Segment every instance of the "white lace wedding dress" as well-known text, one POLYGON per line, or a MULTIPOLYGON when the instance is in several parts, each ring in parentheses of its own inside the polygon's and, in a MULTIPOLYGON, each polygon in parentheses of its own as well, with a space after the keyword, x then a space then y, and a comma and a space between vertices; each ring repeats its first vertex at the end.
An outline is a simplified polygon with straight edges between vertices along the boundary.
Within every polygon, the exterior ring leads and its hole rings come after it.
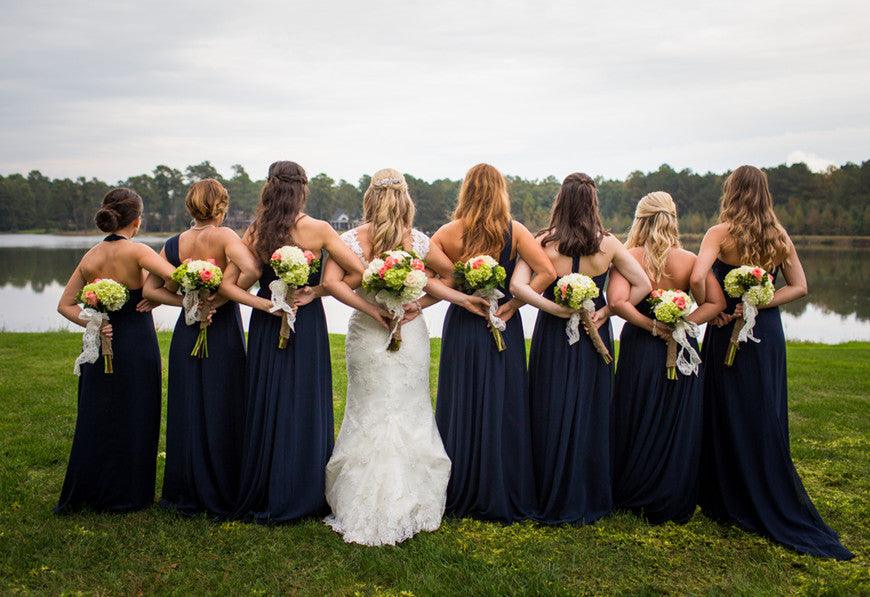
MULTIPOLYGON (((444 510, 451 464, 437 429, 430 400, 429 382, 430 350, 428 331, 424 318, 420 316, 402 327, 402 344, 398 352, 387 352, 389 334, 368 315, 355 311, 350 318, 346 343, 347 377, 347 402, 342 426, 326 471, 326 498, 334 513, 324 520, 348 542, 375 546, 402 542, 420 531, 433 531, 439 527, 444 510)), ((413 230, 413 249, 424 258, 428 252, 429 238, 418 230, 413 230)), ((355 229, 342 235, 343 241, 366 263, 355 229)))

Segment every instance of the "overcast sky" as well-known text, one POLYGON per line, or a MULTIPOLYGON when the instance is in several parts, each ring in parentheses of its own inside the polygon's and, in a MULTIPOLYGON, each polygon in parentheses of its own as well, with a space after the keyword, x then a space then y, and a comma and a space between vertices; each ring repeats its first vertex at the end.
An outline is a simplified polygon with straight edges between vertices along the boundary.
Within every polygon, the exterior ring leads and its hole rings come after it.
POLYGON ((208 159, 227 175, 233 163, 241 163, 254 178, 262 178, 269 161, 292 158, 308 170, 350 180, 388 165, 424 178, 460 178, 471 164, 486 160, 507 173, 533 178, 579 171, 616 178, 666 162, 677 168, 722 171, 743 163, 767 165, 806 160, 812 168, 870 158, 870 4, 865 1, 638 2, 491 2, 413 0, 354 2, 134 1, 3 1, 0 34, 0 168, 2 174, 38 169, 51 176, 95 176, 111 181, 151 170, 159 162, 179 168, 208 159))

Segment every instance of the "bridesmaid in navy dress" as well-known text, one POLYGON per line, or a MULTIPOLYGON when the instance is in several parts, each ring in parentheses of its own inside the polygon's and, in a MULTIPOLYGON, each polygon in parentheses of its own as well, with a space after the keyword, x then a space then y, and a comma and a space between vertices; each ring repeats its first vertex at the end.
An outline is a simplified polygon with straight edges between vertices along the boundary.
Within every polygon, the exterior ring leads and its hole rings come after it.
MULTIPOLYGON (((437 424, 452 466, 447 493, 446 514, 456 516, 465 516, 508 522, 534 516, 536 504, 531 454, 525 346, 522 322, 517 311, 520 305, 506 290, 496 315, 507 323, 503 335, 507 350, 498 351, 485 319, 463 308, 451 305, 444 320, 436 414, 437 424)), ((431 239, 454 263, 484 253, 495 258, 506 268, 508 285, 518 254, 534 269, 540 292, 555 279, 553 267, 529 231, 519 223, 511 220, 506 181, 499 171, 485 163, 470 168, 462 184, 453 221, 442 227, 431 239)))
MULTIPOLYGON (((199 332, 199 324, 187 325, 183 311, 179 314, 170 345, 168 382, 166 460, 160 505, 186 515, 205 512, 218 516, 227 515, 234 506, 238 496, 243 426, 244 422, 245 360, 244 334, 238 304, 217 297, 208 332, 208 358, 190 356, 199 332)), ((190 229, 169 239, 161 254, 176 268, 186 259, 212 259, 229 277, 241 270, 250 276, 257 268, 255 259, 236 233, 221 225, 229 204, 227 190, 215 179, 205 179, 191 185, 184 203, 194 222, 190 229)), ((161 278, 151 275, 145 283, 145 296, 153 302, 181 306, 182 296, 165 290, 161 278)))
MULTIPOLYGON (((697 374, 686 375, 678 371, 676 380, 666 379, 666 343, 671 336, 670 327, 654 319, 649 302, 643 301, 635 307, 630 303, 628 282, 618 272, 613 274, 609 288, 609 299, 614 313, 626 320, 620 339, 620 357, 616 375, 613 403, 614 507, 633 511, 655 524, 671 521, 684 524, 691 518, 696 508, 703 404, 703 364, 697 374)), ((696 260, 695 254, 681 248, 675 203, 668 193, 659 191, 648 194, 639 201, 627 243, 631 255, 642 265, 653 288, 688 291, 691 272, 696 260)), ((720 313, 725 306, 724 296, 715 278, 708 273, 706 284, 706 300, 686 318, 697 324, 705 323, 720 313)), ((690 336, 689 343, 698 352, 698 341, 690 336)))
MULTIPOLYGON (((570 345, 566 332, 567 319, 575 312, 554 302, 553 284, 548 284, 542 297, 532 286, 531 269, 521 260, 512 280, 511 289, 516 297, 540 309, 531 343, 529 372, 532 444, 534 471, 537 484, 539 521, 549 524, 594 522, 611 511, 610 414, 613 370, 596 350, 588 334, 581 328, 579 341, 570 345)), ((581 273, 590 276, 601 290, 592 319, 604 344, 613 352, 609 310, 604 297, 605 283, 612 264, 635 285, 632 295, 637 302, 649 291, 649 283, 643 271, 619 240, 605 231, 600 220, 597 193, 594 181, 587 174, 575 173, 566 177, 554 202, 549 226, 539 234, 538 241, 558 274, 581 273)))
POLYGON ((85 509, 94 511, 123 512, 146 508, 153 504, 161 403, 161 362, 149 301, 142 299, 142 285, 147 271, 168 278, 174 268, 146 245, 129 240, 139 231, 143 206, 140 196, 130 189, 118 188, 107 193, 95 218, 97 226, 109 235, 85 254, 66 285, 57 310, 73 323, 84 325, 75 299, 83 286, 97 278, 110 278, 127 286, 130 292, 129 299, 120 310, 111 313, 109 323, 102 328, 102 333, 112 339, 114 373, 105 374, 102 358, 91 364, 83 363, 78 383, 78 412, 74 439, 62 491, 55 512, 66 513, 85 509))
POLYGON ((325 315, 320 298, 323 294, 319 271, 309 279, 310 286, 296 292, 294 303, 297 307, 295 329, 285 349, 278 348, 280 317, 270 313, 269 284, 276 278, 268 260, 272 253, 283 245, 294 245, 319 255, 325 251, 348 273, 362 275, 361 263, 327 223, 302 214, 308 193, 307 177, 303 169, 294 162, 281 161, 271 164, 254 220, 243 238, 258 260, 259 289, 256 297, 245 290, 255 281, 243 273, 235 284, 230 278, 222 284, 221 294, 254 307, 250 322, 246 393, 247 399, 239 497, 232 516, 264 523, 287 522, 307 517, 322 516, 328 512, 325 496, 325 467, 332 452, 334 437, 330 352, 325 315))
POLYGON ((801 553, 844 560, 854 557, 840 542, 837 533, 826 525, 810 500, 791 459, 788 424, 786 351, 779 306, 807 295, 805 275, 793 243, 775 215, 766 175, 756 167, 740 166, 725 180, 721 202, 720 223, 707 231, 691 278, 693 293, 702 301, 708 272, 712 271, 721 284, 731 268, 746 264, 758 265, 773 273, 781 273, 785 282, 767 306, 760 307, 753 334, 762 341, 741 343, 732 367, 723 364, 735 317, 743 307, 729 296, 726 311, 706 330, 702 356, 706 366, 703 443, 699 502, 705 514, 719 521, 730 522, 767 537, 801 553))

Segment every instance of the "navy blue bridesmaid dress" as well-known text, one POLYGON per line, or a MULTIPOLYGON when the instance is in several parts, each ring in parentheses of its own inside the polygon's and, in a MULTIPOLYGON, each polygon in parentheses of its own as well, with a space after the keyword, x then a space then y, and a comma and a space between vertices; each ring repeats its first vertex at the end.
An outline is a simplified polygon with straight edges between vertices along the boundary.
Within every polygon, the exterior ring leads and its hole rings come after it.
MULTIPOLYGON (((626 322, 621 333, 619 361, 616 374, 613 404, 613 434, 612 443, 614 456, 613 487, 615 508, 633 511, 655 525, 669 521, 685 524, 691 517, 696 509, 703 407, 703 364, 698 375, 686 376, 677 371, 677 380, 666 379, 666 344, 643 329, 626 322)), ((644 300, 637 308, 645 316, 653 318, 649 304, 644 300)), ((689 342, 698 351, 698 341, 689 337, 689 342)))
MULTIPOLYGON (((447 492, 446 511, 448 515, 509 522, 533 517, 535 508, 535 492, 531 454, 525 344, 522 323, 519 311, 509 320, 503 333, 506 349, 499 353, 484 319, 452 304, 447 311, 443 327, 436 414, 437 425, 452 466, 447 492)), ((512 221, 508 227, 499 262, 506 270, 508 287, 516 259, 511 259, 512 243, 512 221)), ((507 291, 502 303, 511 299, 507 291)))
MULTIPOLYGON (((112 340, 114 373, 106 375, 102 357, 92 364, 82 364, 78 385, 78 411, 74 438, 63 487, 55 512, 61 514, 85 509, 103 512, 123 512, 143 509, 153 505, 161 406, 161 363, 158 343, 151 314, 136 312, 136 305, 142 298, 142 289, 131 289, 129 299, 120 310, 109 314, 114 336, 112 340)), ((104 239, 110 243, 123 237, 111 235, 104 239)))
MULTIPOLYGON (((579 341, 570 346, 566 334, 567 319, 539 311, 531 343, 529 366, 529 375, 533 462, 538 495, 538 521, 549 524, 573 523, 578 524, 594 522, 612 510, 611 482, 610 416, 613 368, 604 362, 581 325, 579 341)), ((602 292, 594 301, 596 310, 606 305, 603 290, 607 276, 606 272, 592 278, 602 292)), ((612 334, 609 321, 598 332, 607 347, 612 351, 612 334)), ((573 257, 572 272, 579 272, 579 257, 573 257)), ((543 295, 554 301, 552 284, 543 295)))
MULTIPOLYGON (((206 359, 190 355, 199 333, 199 325, 186 325, 183 310, 175 326, 170 348, 168 381, 166 459, 160 505, 188 515, 204 512, 223 517, 231 512, 237 500, 241 460, 241 444, 244 427, 245 373, 245 345, 239 305, 228 301, 214 313, 207 332, 209 355, 206 359)), ((176 267, 180 265, 178 235, 166 241, 164 249, 167 260, 176 267)))
MULTIPOLYGON (((234 516, 263 523, 281 523, 308 517, 320 517, 329 512, 325 497, 325 468, 334 446, 333 401, 329 342, 326 320, 321 300, 317 298, 310 303, 298 308, 294 330, 285 349, 278 349, 280 318, 256 309, 252 313, 248 337, 247 398, 240 495, 234 516)), ((276 278, 268 262, 263 268, 258 295, 268 299, 271 295, 267 285, 276 278)), ((319 272, 308 280, 311 285, 319 284, 319 272)))
MULTIPOLYGON (((702 355, 706 368, 704 391, 704 419, 699 501, 705 514, 718 521, 735 523, 747 530, 758 533, 801 553, 844 560, 854 557, 839 541, 837 533, 825 524, 809 498, 791 459, 789 440, 785 341, 779 308, 767 308, 759 311, 754 330, 761 343, 741 343, 732 367, 724 366, 724 359, 734 323, 723 327, 707 326, 702 355)), ((712 270, 721 284, 733 266, 717 260, 712 270)), ((739 300, 728 297, 727 313, 732 313, 739 300)))

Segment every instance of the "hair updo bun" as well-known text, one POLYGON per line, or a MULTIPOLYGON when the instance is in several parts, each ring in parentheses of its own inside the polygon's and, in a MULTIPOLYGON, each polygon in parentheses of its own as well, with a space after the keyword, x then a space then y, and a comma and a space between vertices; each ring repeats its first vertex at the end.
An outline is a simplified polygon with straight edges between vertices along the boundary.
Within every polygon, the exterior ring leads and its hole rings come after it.
POLYGON ((101 207, 96 213, 95 218, 95 222, 98 228, 104 232, 111 233, 118 229, 119 214, 112 207, 101 207))
POLYGON ((120 187, 110 190, 105 196, 102 202, 102 206, 97 212, 94 219, 98 228, 104 232, 111 233, 126 227, 142 215, 143 203, 141 197, 132 189, 120 187))
POLYGON ((224 216, 227 211, 229 203, 229 197, 227 189, 217 180, 209 178, 193 183, 188 191, 185 201, 187 211, 196 221, 204 221, 224 216))

